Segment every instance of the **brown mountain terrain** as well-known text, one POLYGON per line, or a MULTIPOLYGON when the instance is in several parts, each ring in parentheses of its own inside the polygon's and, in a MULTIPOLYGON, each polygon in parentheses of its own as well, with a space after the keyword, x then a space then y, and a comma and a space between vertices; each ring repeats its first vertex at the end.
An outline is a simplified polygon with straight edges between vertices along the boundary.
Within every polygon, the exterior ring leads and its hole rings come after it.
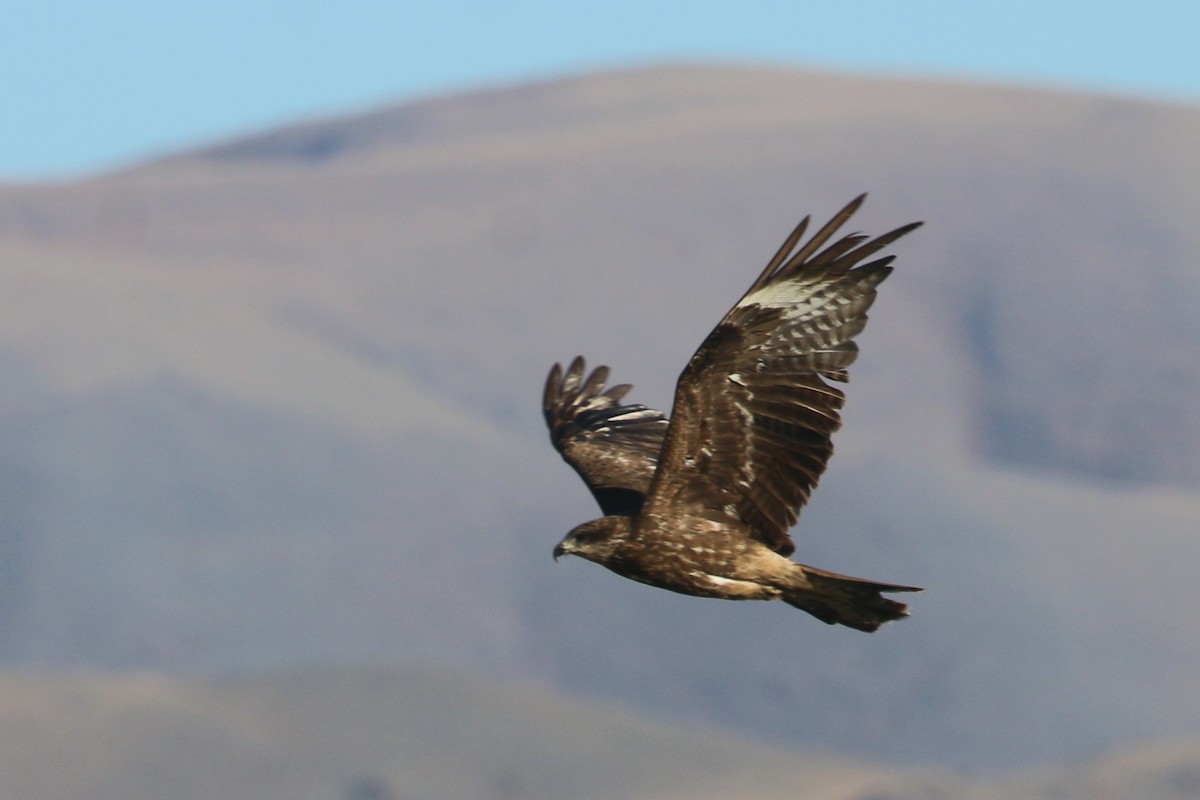
POLYGON ((852 78, 775 69, 677 67, 620 72, 460 95, 282 129, 77 183, 0 187, 0 653, 8 665, 150 668, 191 676, 296 664, 383 662, 447 665, 617 699, 678 719, 715 721, 786 741, 922 763, 1009 765, 1074 759, 1145 738, 1196 734, 1200 710, 1200 583, 1200 417, 1200 228, 1200 110, 1121 98, 961 84, 852 78), (708 603, 626 584, 581 563, 551 564, 550 548, 570 526, 595 514, 584 489, 548 447, 536 410, 547 366, 581 352, 638 387, 631 398, 663 407, 687 357, 803 213, 825 217, 863 189, 872 193, 855 226, 871 233, 918 218, 928 225, 895 247, 900 257, 864 332, 834 462, 795 534, 800 559, 847 573, 926 586, 910 620, 870 637, 825 628, 782 606, 708 603))
POLYGON ((342 668, 297 670, 244 677, 184 681, 151 674, 0 675, 0 769, 8 793, 29 800, 118 800, 252 797, 261 800, 387 800, 412 797, 476 800, 578 798, 783 800, 800 796, 813 800, 868 800, 872 798, 961 798, 965 800, 1191 800, 1200 789, 1200 744, 1193 740, 1159 742, 1066 767, 969 777, 938 769, 901 768, 810 750, 790 750, 701 726, 669 725, 626 710, 603 707, 541 687, 479 680, 443 670, 342 668))

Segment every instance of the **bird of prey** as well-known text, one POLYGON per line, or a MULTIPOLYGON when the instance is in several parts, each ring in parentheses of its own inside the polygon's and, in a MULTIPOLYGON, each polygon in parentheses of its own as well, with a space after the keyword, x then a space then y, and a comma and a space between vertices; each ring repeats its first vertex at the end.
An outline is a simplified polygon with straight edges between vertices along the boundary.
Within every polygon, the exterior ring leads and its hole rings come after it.
POLYGON ((543 409, 553 445, 586 482, 605 516, 573 528, 554 549, 554 557, 575 554, 635 581, 689 595, 737 600, 781 600, 825 622, 871 632, 885 622, 907 616, 907 606, 880 593, 920 591, 917 587, 879 583, 829 572, 790 560, 794 545, 788 534, 832 454, 831 434, 839 428, 844 393, 826 381, 844 382, 858 351, 853 339, 864 328, 877 288, 892 270, 890 254, 862 263, 922 223, 911 223, 873 239, 855 232, 825 246, 866 199, 862 194, 801 245, 810 218, 800 222, 747 291, 705 339, 677 380, 671 417, 643 405, 622 402, 631 385, 606 386, 609 370, 602 365, 586 376, 584 358, 576 357, 565 371, 555 363, 545 385, 543 409))

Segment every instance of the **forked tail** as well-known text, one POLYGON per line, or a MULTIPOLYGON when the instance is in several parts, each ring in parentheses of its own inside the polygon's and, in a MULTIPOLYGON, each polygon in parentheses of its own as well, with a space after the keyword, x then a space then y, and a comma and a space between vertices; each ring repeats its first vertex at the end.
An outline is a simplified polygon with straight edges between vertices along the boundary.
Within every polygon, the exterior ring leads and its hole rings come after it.
POLYGON ((805 611, 827 624, 841 624, 861 631, 872 632, 884 623, 908 616, 907 605, 881 596, 881 592, 914 592, 922 590, 916 587, 878 583, 822 570, 805 565, 796 564, 803 575, 802 585, 784 590, 783 599, 788 604, 805 611))

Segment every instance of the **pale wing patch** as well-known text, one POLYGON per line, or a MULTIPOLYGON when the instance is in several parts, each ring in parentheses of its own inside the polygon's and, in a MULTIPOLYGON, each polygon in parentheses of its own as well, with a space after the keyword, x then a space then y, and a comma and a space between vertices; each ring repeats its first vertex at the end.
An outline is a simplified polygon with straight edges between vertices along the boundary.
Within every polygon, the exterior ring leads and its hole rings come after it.
POLYGON ((728 599, 773 599, 779 597, 782 593, 779 589, 749 581, 731 579, 707 573, 699 573, 710 585, 719 590, 722 596, 728 599))
POLYGON ((747 307, 753 305, 764 307, 784 308, 795 309, 802 314, 814 307, 814 294, 812 285, 798 281, 787 280, 770 283, 744 297, 736 307, 747 307))

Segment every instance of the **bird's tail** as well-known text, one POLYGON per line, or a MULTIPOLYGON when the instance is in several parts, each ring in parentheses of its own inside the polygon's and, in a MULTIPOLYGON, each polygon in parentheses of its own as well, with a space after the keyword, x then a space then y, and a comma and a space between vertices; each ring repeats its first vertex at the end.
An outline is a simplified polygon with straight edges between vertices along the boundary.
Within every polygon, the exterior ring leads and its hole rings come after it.
POLYGON ((914 592, 922 590, 916 587, 878 583, 822 570, 802 564, 796 564, 803 576, 794 586, 785 589, 782 598, 788 604, 805 611, 827 624, 841 624, 861 631, 872 632, 884 623, 908 616, 907 605, 881 596, 881 592, 914 592))

